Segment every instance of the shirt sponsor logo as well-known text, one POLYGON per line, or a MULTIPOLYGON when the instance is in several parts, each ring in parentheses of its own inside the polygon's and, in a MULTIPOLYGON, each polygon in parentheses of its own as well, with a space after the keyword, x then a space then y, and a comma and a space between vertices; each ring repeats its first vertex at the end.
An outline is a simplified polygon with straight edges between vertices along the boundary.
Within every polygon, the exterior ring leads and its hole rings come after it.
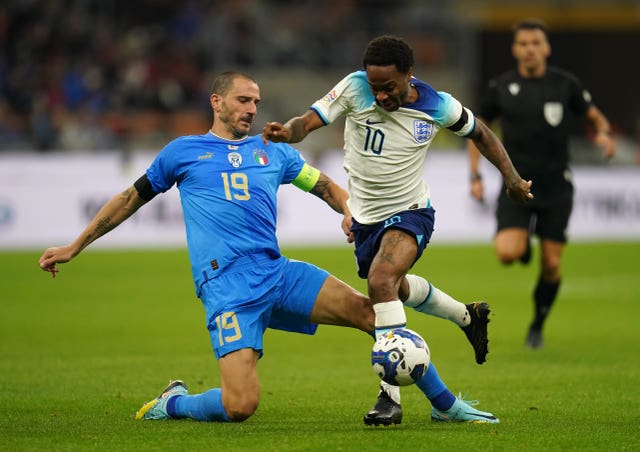
POLYGON ((557 102, 546 102, 543 106, 543 111, 545 120, 553 127, 558 126, 562 122, 563 116, 563 107, 561 103, 557 102))
POLYGON ((242 157, 239 153, 235 152, 230 152, 227 157, 229 163, 235 168, 239 168, 242 163, 242 157))
POLYGON ((266 165, 269 163, 266 151, 265 151, 261 149, 257 149, 253 151, 253 155, 256 162, 260 165, 266 165))
POLYGON ((424 143, 431 139, 433 135, 433 124, 428 122, 424 120, 414 120, 414 136, 415 140, 419 143, 424 143))

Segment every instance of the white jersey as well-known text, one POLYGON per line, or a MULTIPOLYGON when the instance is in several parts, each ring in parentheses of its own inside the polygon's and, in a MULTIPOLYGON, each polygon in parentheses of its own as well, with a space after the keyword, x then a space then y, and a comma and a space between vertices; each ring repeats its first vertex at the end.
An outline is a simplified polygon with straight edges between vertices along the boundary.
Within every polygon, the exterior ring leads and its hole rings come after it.
POLYGON ((349 74, 326 95, 311 106, 326 125, 346 114, 344 138, 344 168, 348 175, 349 207, 355 219, 361 224, 372 224, 385 220, 397 212, 413 208, 423 208, 430 205, 430 192, 423 176, 427 150, 438 131, 444 127, 461 136, 468 136, 474 129, 475 119, 472 113, 448 93, 435 91, 431 86, 415 78, 411 82, 420 95, 417 101, 392 112, 387 112, 377 104, 368 84, 364 70, 349 74))

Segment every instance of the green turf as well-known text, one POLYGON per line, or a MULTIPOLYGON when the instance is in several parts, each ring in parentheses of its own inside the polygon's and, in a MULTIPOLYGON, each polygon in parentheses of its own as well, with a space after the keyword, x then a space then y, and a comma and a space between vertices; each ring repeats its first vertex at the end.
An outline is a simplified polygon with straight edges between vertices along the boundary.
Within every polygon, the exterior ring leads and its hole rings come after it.
MULTIPOLYGON (((188 421, 135 421, 132 416, 141 404, 154 396, 172 378, 183 378, 194 393, 219 384, 217 369, 209 344, 202 308, 194 294, 186 251, 129 252, 123 253, 89 250, 62 269, 55 281, 36 267, 40 252, 0 253, 0 450, 254 450, 277 451, 304 450, 412 451, 431 450, 640 450, 640 337, 637 304, 640 300, 640 243, 570 244, 565 253, 564 284, 545 331, 546 347, 540 351, 529 351, 522 345, 532 310, 530 295, 536 275, 537 253, 530 267, 500 268, 490 246, 432 246, 415 270, 461 301, 482 298, 491 302, 495 313, 490 324, 490 353, 486 364, 477 366, 463 333, 448 322, 408 312, 409 326, 425 335, 440 373, 452 391, 462 391, 481 401, 480 407, 501 417, 500 425, 444 425, 429 421, 429 406, 415 386, 403 389, 404 420, 400 427, 364 428, 361 417, 375 399, 377 382, 368 362, 371 340, 361 332, 322 326, 315 338, 269 331, 265 340, 266 354, 259 366, 262 388, 262 402, 255 416, 241 424, 211 424, 188 421)), ((351 249, 286 250, 288 256, 316 263, 364 291, 364 283, 356 278, 351 249)))

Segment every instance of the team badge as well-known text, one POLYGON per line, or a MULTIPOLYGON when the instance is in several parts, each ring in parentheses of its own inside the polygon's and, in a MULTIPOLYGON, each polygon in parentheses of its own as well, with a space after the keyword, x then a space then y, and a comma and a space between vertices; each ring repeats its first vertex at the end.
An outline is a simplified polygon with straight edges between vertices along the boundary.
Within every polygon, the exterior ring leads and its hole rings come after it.
POLYGON ((511 83, 508 85, 508 89, 510 93, 514 96, 517 96, 520 90, 520 85, 517 83, 511 83))
POLYGON ((414 120, 414 136, 415 140, 419 143, 424 143, 431 139, 433 135, 433 124, 428 122, 424 120, 414 120))
POLYGON ((553 127, 558 126, 562 122, 563 116, 563 107, 561 103, 557 102, 546 102, 543 107, 544 118, 546 119, 547 123, 553 127))
POLYGON ((235 152, 230 152, 227 157, 229 162, 234 168, 238 168, 242 163, 242 157, 239 153, 235 152))
POLYGON ((253 151, 253 155, 256 162, 260 165, 266 165, 269 163, 266 151, 265 151, 261 149, 257 149, 253 151))

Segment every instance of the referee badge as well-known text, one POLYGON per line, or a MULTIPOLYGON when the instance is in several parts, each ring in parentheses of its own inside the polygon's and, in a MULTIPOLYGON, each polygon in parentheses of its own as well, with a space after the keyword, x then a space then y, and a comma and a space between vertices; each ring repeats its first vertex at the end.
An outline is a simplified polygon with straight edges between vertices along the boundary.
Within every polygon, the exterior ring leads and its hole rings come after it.
POLYGON ((546 102, 543 107, 544 117, 550 126, 554 127, 558 126, 562 122, 563 116, 563 107, 561 103, 557 102, 546 102))

